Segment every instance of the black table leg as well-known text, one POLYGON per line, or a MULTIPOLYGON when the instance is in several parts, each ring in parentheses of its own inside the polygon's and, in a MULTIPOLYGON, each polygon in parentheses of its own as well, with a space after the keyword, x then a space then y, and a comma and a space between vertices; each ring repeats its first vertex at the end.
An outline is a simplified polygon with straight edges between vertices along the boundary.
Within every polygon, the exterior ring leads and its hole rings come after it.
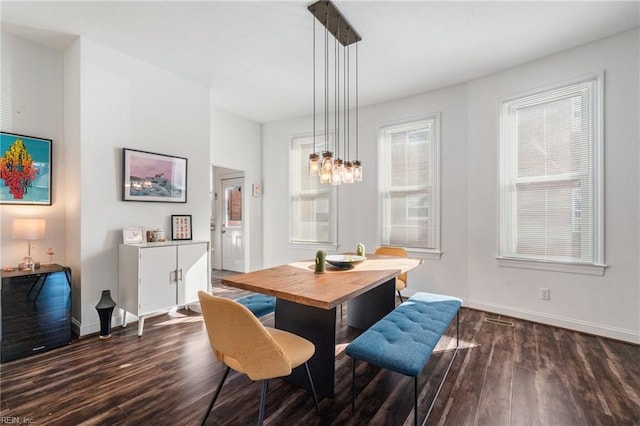
POLYGON ((381 285, 374 288, 363 294, 352 299, 348 303, 347 322, 349 326, 363 330, 367 329, 395 308, 395 277, 381 285))
MULTIPOLYGON (((334 398, 336 325, 336 308, 328 310, 300 304, 280 299, 276 299, 275 327, 284 330, 291 332, 307 339, 315 344, 315 354, 308 362, 309 369, 312 376, 317 394, 326 397, 334 398)), ((310 390, 304 368, 302 366, 293 370, 292 374, 284 379, 301 387, 310 390)))

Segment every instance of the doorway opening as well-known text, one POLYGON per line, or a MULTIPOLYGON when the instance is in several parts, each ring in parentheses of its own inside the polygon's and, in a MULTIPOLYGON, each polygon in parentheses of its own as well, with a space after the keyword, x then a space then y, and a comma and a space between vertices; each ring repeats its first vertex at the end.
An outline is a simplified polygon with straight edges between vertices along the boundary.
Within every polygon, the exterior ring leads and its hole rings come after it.
POLYGON ((244 171, 212 166, 212 188, 213 194, 212 198, 211 235, 211 265, 214 270, 223 271, 246 272, 246 254, 247 241, 245 237, 246 215, 245 206, 244 171))

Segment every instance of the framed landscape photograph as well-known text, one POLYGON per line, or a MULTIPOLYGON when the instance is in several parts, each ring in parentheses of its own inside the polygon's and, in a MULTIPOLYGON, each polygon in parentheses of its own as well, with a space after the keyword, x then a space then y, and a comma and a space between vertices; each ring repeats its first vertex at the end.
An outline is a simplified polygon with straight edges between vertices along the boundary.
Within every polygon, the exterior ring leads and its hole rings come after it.
POLYGON ((172 240, 192 240, 192 228, 191 224, 192 216, 190 215, 171 215, 171 226, 172 232, 171 236, 172 240))
POLYGON ((167 202, 186 203, 187 199, 187 159, 173 156, 123 148, 122 201, 129 201, 167 202))
POLYGON ((0 204, 37 205, 52 205, 52 175, 51 171, 52 155, 52 140, 4 132, 0 132, 0 204))

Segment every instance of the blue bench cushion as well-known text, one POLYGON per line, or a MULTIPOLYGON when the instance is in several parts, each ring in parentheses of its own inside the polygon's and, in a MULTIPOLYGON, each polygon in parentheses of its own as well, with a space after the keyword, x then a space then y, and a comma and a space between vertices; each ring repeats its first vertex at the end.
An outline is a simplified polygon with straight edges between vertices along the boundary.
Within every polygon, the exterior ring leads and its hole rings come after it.
POLYGON ((353 358, 362 360, 374 365, 406 375, 416 377, 425 365, 436 345, 461 306, 462 300, 449 296, 426 293, 416 293, 355 339, 347 346, 346 353, 353 358))
POLYGON ((254 294, 242 297, 236 300, 239 303, 245 306, 258 318, 271 313, 275 311, 275 297, 262 294, 254 294))

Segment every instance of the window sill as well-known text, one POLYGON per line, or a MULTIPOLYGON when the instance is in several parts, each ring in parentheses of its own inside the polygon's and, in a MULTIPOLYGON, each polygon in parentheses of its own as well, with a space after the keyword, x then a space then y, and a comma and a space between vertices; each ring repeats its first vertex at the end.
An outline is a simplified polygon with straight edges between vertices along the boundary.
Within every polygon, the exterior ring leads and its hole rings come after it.
POLYGON ((335 243, 321 243, 307 242, 303 242, 289 241, 289 247, 294 249, 313 250, 338 251, 339 244, 335 243))
POLYGON ((426 260, 441 260, 442 252, 438 250, 414 249, 408 248, 410 249, 406 249, 410 256, 426 260))
POLYGON ((531 260, 497 257, 498 265, 502 267, 541 270, 557 272, 561 272, 579 274, 603 276, 607 265, 599 264, 588 264, 566 263, 554 262, 531 260))

